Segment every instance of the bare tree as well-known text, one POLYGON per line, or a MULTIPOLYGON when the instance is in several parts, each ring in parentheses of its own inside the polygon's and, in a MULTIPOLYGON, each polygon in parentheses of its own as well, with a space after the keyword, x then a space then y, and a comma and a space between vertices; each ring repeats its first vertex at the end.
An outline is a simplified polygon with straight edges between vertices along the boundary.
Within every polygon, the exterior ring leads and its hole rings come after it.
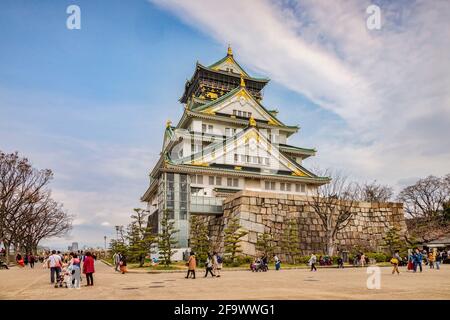
POLYGON ((385 185, 378 184, 376 181, 369 183, 364 183, 360 185, 360 200, 370 202, 386 202, 390 201, 393 195, 393 191, 392 187, 385 185))
POLYGON ((38 170, 32 167, 28 159, 19 157, 17 152, 10 154, 6 154, 0 151, 0 238, 5 247, 7 262, 9 259, 9 250, 11 245, 19 246, 27 244, 36 246, 39 241, 45 237, 59 235, 65 233, 71 225, 71 220, 58 204, 51 199, 48 185, 53 175, 50 169, 38 170), (57 226, 50 226, 53 222, 57 226), (27 232, 29 228, 31 233, 27 232))
POLYGON ((450 199, 450 174, 442 178, 436 177, 431 175, 418 181, 413 185, 407 187, 402 190, 397 198, 404 204, 405 211, 410 218, 420 218, 427 221, 431 221, 444 211, 444 206, 450 199))
POLYGON ((325 242, 324 251, 331 256, 333 255, 336 247, 337 234, 348 225, 354 216, 356 211, 354 210, 357 205, 357 200, 359 197, 359 187, 354 183, 348 182, 348 178, 341 173, 332 171, 328 169, 319 174, 325 176, 332 178, 330 182, 318 188, 309 194, 307 202, 311 206, 318 217, 325 232, 325 242))

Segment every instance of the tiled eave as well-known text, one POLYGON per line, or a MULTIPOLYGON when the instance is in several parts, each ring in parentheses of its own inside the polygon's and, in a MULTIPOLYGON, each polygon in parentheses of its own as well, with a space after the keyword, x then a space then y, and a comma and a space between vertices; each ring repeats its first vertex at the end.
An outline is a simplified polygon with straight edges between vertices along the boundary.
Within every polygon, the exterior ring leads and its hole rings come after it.
POLYGON ((236 170, 221 168, 214 168, 206 166, 180 165, 176 165, 167 163, 164 167, 161 168, 161 171, 166 172, 173 172, 191 174, 212 174, 224 176, 228 176, 250 178, 256 178, 268 180, 299 182, 321 185, 328 183, 331 179, 324 177, 310 177, 287 175, 278 175, 266 174, 254 173, 242 170, 236 170))
MULTIPOLYGON (((185 111, 176 128, 183 128, 191 118, 195 118, 216 121, 226 123, 231 123, 243 126, 247 126, 249 122, 248 120, 229 117, 202 113, 196 112, 189 110, 185 110, 185 111)), ((269 129, 273 129, 275 128, 286 132, 290 135, 299 131, 299 127, 295 126, 281 126, 271 125, 267 123, 261 122, 257 122, 257 127, 262 128, 269 129)))

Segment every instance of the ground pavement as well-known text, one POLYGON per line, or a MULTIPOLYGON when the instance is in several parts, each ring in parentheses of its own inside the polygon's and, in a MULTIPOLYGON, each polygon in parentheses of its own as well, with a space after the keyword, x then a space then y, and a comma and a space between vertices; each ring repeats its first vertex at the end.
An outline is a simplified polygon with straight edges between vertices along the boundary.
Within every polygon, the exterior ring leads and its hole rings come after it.
POLYGON ((315 273, 305 269, 273 271, 254 273, 247 271, 223 271, 220 278, 203 278, 204 270, 197 270, 197 279, 184 279, 185 273, 151 273, 139 272, 122 275, 98 260, 95 265, 94 286, 77 289, 55 288, 50 284, 49 269, 43 269, 41 264, 37 264, 35 269, 14 267, 9 270, 0 270, 0 299, 450 299, 450 265, 445 265, 439 270, 430 270, 425 265, 423 273, 411 273, 402 268, 399 276, 391 274, 391 267, 381 267, 381 289, 368 290, 366 268, 320 269, 315 273))

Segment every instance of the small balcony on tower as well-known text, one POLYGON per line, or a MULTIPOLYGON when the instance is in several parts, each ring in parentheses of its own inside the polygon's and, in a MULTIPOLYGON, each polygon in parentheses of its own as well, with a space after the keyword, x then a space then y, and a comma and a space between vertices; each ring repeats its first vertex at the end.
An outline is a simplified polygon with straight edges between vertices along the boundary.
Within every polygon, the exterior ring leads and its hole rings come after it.
POLYGON ((214 197, 203 196, 191 195, 190 200, 190 213, 193 214, 218 215, 223 214, 223 199, 214 197))

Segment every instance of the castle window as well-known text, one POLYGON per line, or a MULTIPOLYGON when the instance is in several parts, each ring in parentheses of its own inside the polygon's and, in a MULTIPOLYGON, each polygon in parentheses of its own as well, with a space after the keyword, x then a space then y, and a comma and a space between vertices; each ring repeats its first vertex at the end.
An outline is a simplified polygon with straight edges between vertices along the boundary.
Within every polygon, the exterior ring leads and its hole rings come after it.
POLYGON ((286 191, 289 191, 290 193, 291 189, 291 184, 290 183, 286 183, 286 191))
POLYGON ((233 178, 233 187, 238 187, 239 185, 239 179, 237 178, 233 178))
POLYGON ((222 184, 222 182, 221 177, 216 177, 216 185, 221 186, 222 184))
POLYGON ((231 178, 227 178, 227 185, 228 187, 232 187, 233 185, 233 179, 231 178))
POLYGON ((209 176, 209 185, 214 185, 214 176, 209 176))
POLYGON ((280 183, 280 189, 281 191, 285 191, 285 183, 280 183))
POLYGON ((212 133, 213 131, 213 125, 208 125, 208 133, 212 133))
POLYGON ((243 113, 242 111, 243 117, 247 117, 247 112, 243 111, 243 113))
POLYGON ((306 190, 306 186, 307 185, 303 184, 301 186, 301 192, 305 192, 306 190))
POLYGON ((233 110, 233 115, 236 116, 237 114, 237 110, 233 110))
POLYGON ((202 133, 206 133, 207 129, 207 128, 206 124, 202 124, 202 133))
POLYGON ((300 192, 300 185, 299 184, 295 184, 295 190, 296 192, 300 192))
POLYGON ((252 114, 251 112, 248 112, 248 117, 250 118, 252 114))
POLYGON ((238 116, 241 117, 242 117, 242 112, 240 111, 238 111, 238 116))

